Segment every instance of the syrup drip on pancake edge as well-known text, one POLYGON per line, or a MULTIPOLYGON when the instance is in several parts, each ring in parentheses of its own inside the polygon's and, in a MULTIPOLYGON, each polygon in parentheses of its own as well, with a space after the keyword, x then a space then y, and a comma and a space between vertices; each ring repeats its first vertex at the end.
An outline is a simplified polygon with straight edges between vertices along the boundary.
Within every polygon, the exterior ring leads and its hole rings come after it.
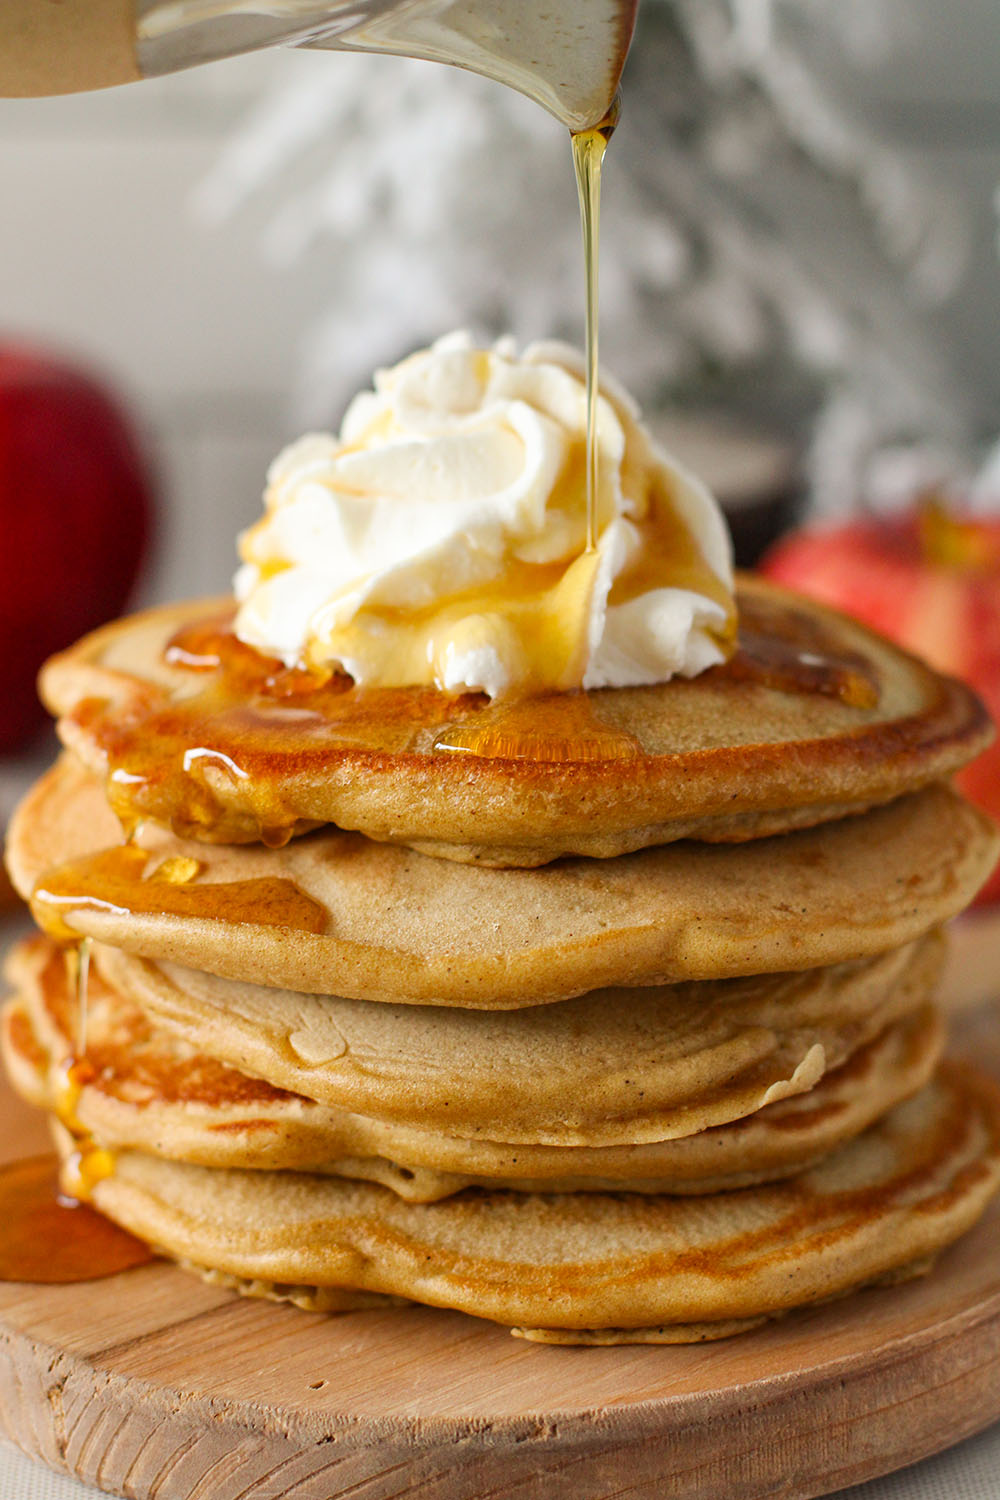
POLYGON ((200 871, 199 862, 185 858, 155 863, 147 874, 152 855, 129 842, 63 863, 42 874, 32 894, 31 908, 38 924, 59 943, 75 942, 79 935, 63 919, 63 911, 85 909, 164 914, 229 923, 280 927, 318 934, 324 930, 328 918, 324 908, 285 877, 266 877, 230 882, 190 883, 200 871), (177 880, 177 865, 183 868, 186 878, 177 880))
POLYGON ((74 1150, 64 1163, 62 1175, 63 1190, 71 1200, 82 1203, 90 1200, 94 1186, 114 1171, 112 1154, 99 1146, 87 1126, 80 1121, 78 1111, 83 1089, 96 1075, 87 1055, 89 986, 92 940, 86 936, 66 953, 66 962, 72 969, 76 995, 77 1036, 75 1049, 64 1060, 60 1068, 54 1112, 59 1123, 73 1140, 74 1150))
POLYGON ((69 948, 65 958, 75 971, 77 1043, 60 1067, 54 1114, 75 1147, 61 1165, 54 1155, 28 1159, 0 1169, 0 1280, 64 1283, 98 1279, 149 1263, 154 1257, 150 1248, 88 1206, 94 1187, 115 1171, 114 1155, 100 1144, 78 1114, 84 1088, 98 1076, 86 1052, 90 948, 91 940, 80 936, 61 919, 64 907, 111 908, 206 915, 215 920, 275 925, 318 933, 325 925, 326 913, 290 880, 276 878, 209 884, 188 889, 203 868, 197 860, 182 855, 155 862, 146 876, 151 857, 129 839, 122 845, 59 867, 42 878, 32 900, 35 917, 57 941, 69 948))
POLYGON ((0 1281, 65 1284, 101 1279, 150 1263, 155 1257, 148 1246, 88 1205, 94 1186, 114 1172, 114 1155, 100 1145, 77 1113, 84 1088, 97 1075, 86 1055, 86 1039, 91 939, 85 937, 65 956, 76 991, 77 1045, 61 1065, 54 1113, 62 1129, 71 1136, 75 1148, 62 1164, 54 1153, 15 1161, 0 1168, 0 1281))

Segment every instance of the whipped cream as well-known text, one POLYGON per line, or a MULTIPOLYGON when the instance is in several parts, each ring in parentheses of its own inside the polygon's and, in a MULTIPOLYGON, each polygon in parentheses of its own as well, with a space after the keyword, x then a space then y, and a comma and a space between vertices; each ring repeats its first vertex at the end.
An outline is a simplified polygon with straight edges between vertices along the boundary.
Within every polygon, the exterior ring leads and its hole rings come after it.
POLYGON ((338 435, 308 434, 281 452, 269 470, 263 518, 239 540, 236 631, 241 640, 293 663, 339 668, 366 686, 432 685, 449 692, 481 691, 489 695, 646 684, 699 673, 730 654, 735 626, 730 541, 719 507, 702 483, 654 445, 628 395, 602 378, 597 427, 599 462, 596 548, 586 552, 585 476, 586 400, 583 360, 572 348, 556 343, 534 343, 518 357, 510 339, 481 349, 466 334, 453 334, 375 376, 374 389, 355 397, 338 435))

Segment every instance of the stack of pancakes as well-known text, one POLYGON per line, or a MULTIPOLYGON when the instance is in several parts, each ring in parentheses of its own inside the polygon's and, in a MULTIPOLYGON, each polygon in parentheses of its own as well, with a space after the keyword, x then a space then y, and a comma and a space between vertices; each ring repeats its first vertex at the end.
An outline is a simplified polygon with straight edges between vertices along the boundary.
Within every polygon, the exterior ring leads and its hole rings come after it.
POLYGON ((975 1220, 1000 1182, 1000 1092, 971 1069, 940 1061, 944 1028, 932 998, 944 951, 940 927, 970 901, 998 855, 994 827, 950 788, 947 777, 988 741, 989 727, 975 697, 854 624, 757 581, 741 583, 741 647, 731 662, 692 680, 495 705, 418 690, 370 693, 289 671, 236 645, 203 605, 161 610, 104 629, 48 665, 42 687, 69 752, 24 801, 10 832, 8 865, 45 931, 14 952, 4 1038, 8 1069, 23 1095, 52 1112, 69 1173, 95 1152, 102 1166, 88 1178, 98 1208, 175 1260, 243 1291, 334 1310, 398 1298, 457 1308, 552 1342, 681 1341, 723 1336, 794 1308, 918 1271, 975 1220), (90 939, 85 1038, 75 977, 80 939, 90 939))

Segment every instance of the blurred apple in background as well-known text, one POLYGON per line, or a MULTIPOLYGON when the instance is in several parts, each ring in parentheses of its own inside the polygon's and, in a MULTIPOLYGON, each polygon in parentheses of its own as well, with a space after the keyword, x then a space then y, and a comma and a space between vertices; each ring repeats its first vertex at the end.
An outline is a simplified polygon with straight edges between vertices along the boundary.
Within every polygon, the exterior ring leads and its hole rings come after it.
POLYGON ((90 629, 122 612, 138 574, 150 532, 153 484, 136 435, 112 396, 90 375, 62 359, 18 343, 0 343, 0 755, 25 746, 46 719, 36 697, 35 678, 43 659, 90 629))
MULTIPOLYGON (((838 525, 802 529, 784 538, 763 560, 762 570, 775 579, 861 619, 946 672, 964 679, 977 690, 995 719, 1000 723, 1000 519, 967 516, 930 498, 901 517, 888 519, 854 519, 838 525)), ((1000 819, 1000 743, 996 743, 957 777, 965 793, 994 817, 1000 819)), ((978 899, 982 902, 1000 899, 1000 866, 978 899)))

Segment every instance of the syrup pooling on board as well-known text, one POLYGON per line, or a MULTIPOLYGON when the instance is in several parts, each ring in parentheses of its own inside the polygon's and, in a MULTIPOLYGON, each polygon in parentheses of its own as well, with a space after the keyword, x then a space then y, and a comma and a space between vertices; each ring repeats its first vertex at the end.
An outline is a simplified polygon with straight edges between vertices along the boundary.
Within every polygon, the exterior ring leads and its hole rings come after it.
POLYGON ((0 1168, 0 1281, 64 1284, 100 1279, 149 1263, 154 1257, 149 1247, 87 1205, 61 1197, 58 1158, 51 1154, 22 1160, 0 1168))

